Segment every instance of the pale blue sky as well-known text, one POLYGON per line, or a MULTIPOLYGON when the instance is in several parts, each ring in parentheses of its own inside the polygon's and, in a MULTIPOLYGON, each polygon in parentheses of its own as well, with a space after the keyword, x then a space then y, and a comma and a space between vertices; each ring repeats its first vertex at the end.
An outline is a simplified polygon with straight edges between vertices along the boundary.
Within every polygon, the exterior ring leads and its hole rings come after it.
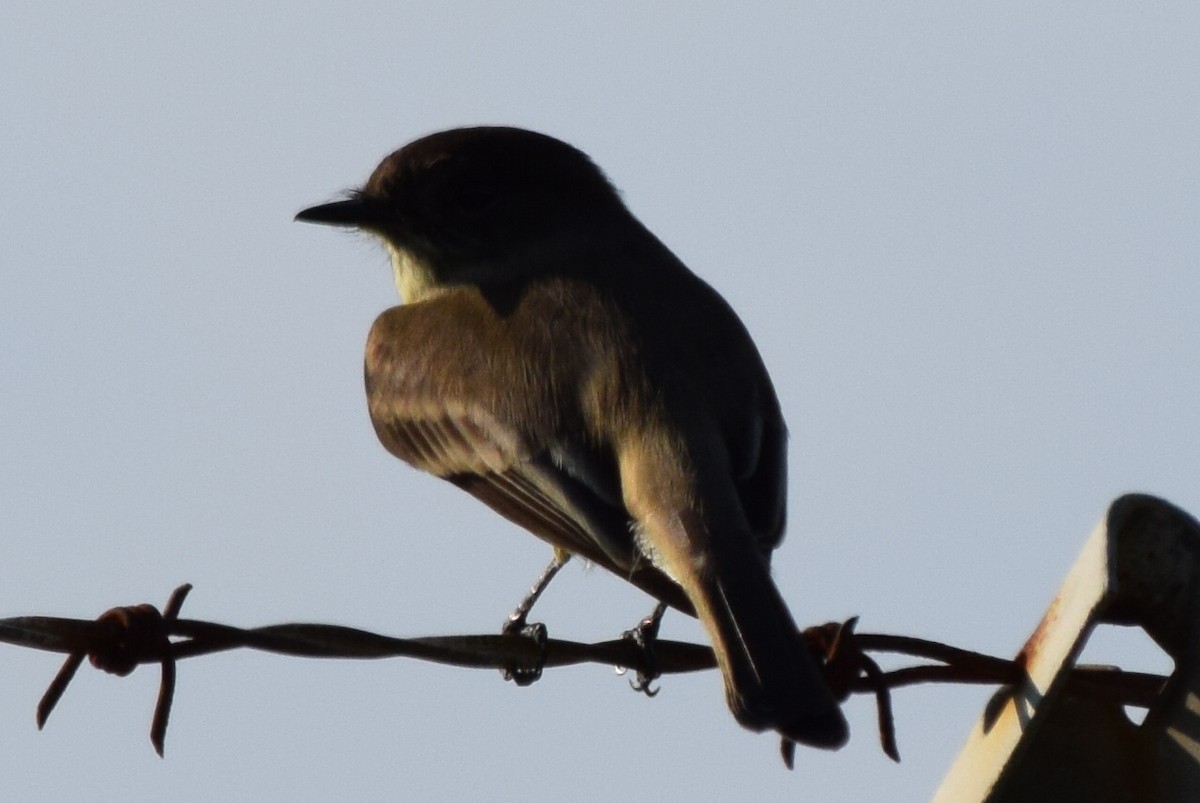
MULTIPOLYGON (((733 303, 756 338, 773 373, 792 429, 790 535, 775 559, 776 577, 801 623, 862 615, 861 630, 914 634, 1005 655, 1018 650, 1109 501, 1124 490, 1149 490, 1200 513, 1200 314, 1200 8, 1193 4, 922 4, 772 4, 726 12, 697 4, 386 3, 298 9, 296 4, 184 8, 161 4, 6 4, 0 30, 0 613, 92 616, 117 603, 162 602, 178 582, 196 584, 184 615, 246 625, 313 619, 407 635, 492 632, 548 558, 548 550, 451 487, 407 469, 376 444, 363 403, 360 351, 371 320, 396 300, 384 254, 366 239, 290 222, 295 212, 362 181, 386 152, 423 133, 460 124, 507 123, 547 131, 590 152, 650 228, 733 303)), ((145 669, 122 681, 84 670, 42 734, 33 729, 33 708, 59 657, 1 646, 0 735, 6 793, 22 799, 683 799, 927 800, 954 757, 991 690, 923 687, 895 694, 901 765, 880 754, 869 700, 848 704, 853 741, 840 753, 801 752, 794 774, 781 768, 775 739, 742 731, 727 713, 715 673, 668 679, 650 702, 603 666, 555 670, 528 690, 504 684, 496 673, 403 662, 315 662, 242 652, 183 663, 165 761, 145 738, 158 673, 145 669)), ((536 610, 555 637, 610 639, 649 610, 649 600, 615 578, 572 566, 536 610)), ((1113 638, 1097 660, 1155 666, 1133 640, 1113 638)), ((666 635, 699 638, 695 624, 672 616, 666 635)))

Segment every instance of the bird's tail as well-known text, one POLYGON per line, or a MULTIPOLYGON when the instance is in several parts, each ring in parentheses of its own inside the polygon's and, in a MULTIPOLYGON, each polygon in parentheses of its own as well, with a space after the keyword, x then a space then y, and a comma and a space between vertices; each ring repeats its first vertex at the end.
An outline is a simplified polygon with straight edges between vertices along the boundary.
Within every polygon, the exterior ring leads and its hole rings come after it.
POLYGON ((772 729, 791 741, 831 750, 842 746, 848 738, 848 727, 770 574, 767 562, 749 546, 716 556, 689 594, 709 635, 724 679, 727 701, 736 720, 746 728, 757 731, 772 729))

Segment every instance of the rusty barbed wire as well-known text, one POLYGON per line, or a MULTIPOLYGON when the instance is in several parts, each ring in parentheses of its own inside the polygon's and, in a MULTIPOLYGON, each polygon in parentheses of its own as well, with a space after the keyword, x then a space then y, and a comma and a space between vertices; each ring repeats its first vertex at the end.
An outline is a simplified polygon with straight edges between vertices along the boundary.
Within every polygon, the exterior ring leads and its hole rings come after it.
MULTIPOLYGON (((125 677, 141 664, 159 663, 162 677, 149 735, 155 750, 162 757, 176 679, 176 661, 234 649, 253 649, 304 658, 373 659, 404 657, 464 667, 510 670, 514 667, 543 669, 595 662, 636 671, 634 689, 652 695, 649 683, 661 675, 714 669, 716 661, 709 646, 654 638, 651 647, 629 634, 614 640, 592 643, 553 639, 536 640, 520 634, 475 635, 398 638, 349 627, 295 622, 247 629, 178 616, 192 585, 177 587, 162 612, 150 604, 113 608, 94 620, 33 616, 0 619, 0 643, 66 654, 67 658, 38 704, 36 722, 41 730, 85 658, 105 672, 125 677)), ((921 683, 969 683, 1001 686, 988 709, 997 709, 1025 677, 1019 661, 1000 658, 915 637, 856 633, 857 616, 843 623, 829 623, 804 630, 807 645, 822 659, 827 680, 839 701, 857 693, 871 693, 876 699, 881 747, 890 758, 899 761, 889 690, 921 683), (884 671, 866 652, 893 653, 937 662, 884 671)), ((1124 705, 1150 707, 1167 679, 1158 675, 1123 671, 1113 667, 1075 667, 1067 680, 1067 694, 1099 698, 1124 705)), ((784 739, 781 754, 790 769, 795 744, 784 739)))

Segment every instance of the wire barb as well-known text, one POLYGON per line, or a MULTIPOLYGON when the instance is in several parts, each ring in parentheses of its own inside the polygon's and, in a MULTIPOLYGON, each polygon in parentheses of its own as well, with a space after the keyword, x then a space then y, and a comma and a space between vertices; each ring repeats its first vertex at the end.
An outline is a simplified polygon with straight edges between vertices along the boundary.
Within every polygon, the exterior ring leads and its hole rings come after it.
MULTIPOLYGON (((896 742, 894 719, 890 693, 884 674, 877 663, 863 652, 862 646, 854 636, 859 617, 855 616, 838 625, 832 623, 804 631, 810 647, 823 656, 826 679, 836 700, 843 701, 855 690, 867 690, 875 694, 882 751, 897 764, 900 758, 896 742)), ((785 764, 792 757, 786 744, 783 749, 785 764)), ((794 752, 794 745, 789 749, 794 752)))
POLYGON ((151 744, 161 758, 164 754, 164 743, 176 681, 176 667, 170 639, 170 631, 192 586, 185 584, 177 588, 170 597, 164 614, 149 604, 113 608, 102 614, 96 621, 98 638, 86 648, 71 652, 39 702, 36 715, 38 729, 42 729, 86 656, 94 667, 121 677, 129 675, 141 663, 157 660, 161 665, 161 680, 150 731, 151 744))

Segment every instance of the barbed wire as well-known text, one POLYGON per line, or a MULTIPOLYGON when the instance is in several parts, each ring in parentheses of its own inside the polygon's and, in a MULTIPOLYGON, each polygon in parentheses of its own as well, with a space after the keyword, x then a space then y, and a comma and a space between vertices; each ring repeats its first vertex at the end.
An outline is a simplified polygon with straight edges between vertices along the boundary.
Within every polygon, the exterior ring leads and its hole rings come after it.
MULTIPOLYGON (((464 667, 526 672, 586 663, 604 664, 637 671, 634 688, 654 697, 651 682, 662 675, 711 669, 717 664, 709 646, 655 638, 646 644, 629 633, 618 639, 591 643, 509 634, 398 638, 342 626, 306 623, 281 624, 248 629, 178 616, 192 585, 176 588, 162 612, 150 604, 113 608, 94 620, 33 616, 0 619, 0 642, 69 656, 37 705, 37 724, 41 730, 85 658, 102 671, 124 677, 141 664, 158 663, 162 675, 150 732, 153 748, 162 757, 176 680, 175 661, 235 649, 252 649, 305 658, 373 659, 404 657, 464 667)), ((807 644, 822 661, 828 683, 839 701, 859 692, 875 695, 882 751, 899 762, 889 690, 921 683, 969 683, 1001 686, 986 711, 996 713, 1025 677, 1021 663, 910 636, 856 633, 857 617, 842 623, 829 623, 804 630, 807 644), (883 671, 867 651, 900 654, 936 662, 883 671)), ((1070 671, 1066 693, 1102 699, 1124 705, 1149 708, 1167 679, 1160 675, 1122 671, 1115 667, 1078 667, 1070 671)), ((795 744, 785 740, 781 749, 786 764, 791 767, 795 744)))

